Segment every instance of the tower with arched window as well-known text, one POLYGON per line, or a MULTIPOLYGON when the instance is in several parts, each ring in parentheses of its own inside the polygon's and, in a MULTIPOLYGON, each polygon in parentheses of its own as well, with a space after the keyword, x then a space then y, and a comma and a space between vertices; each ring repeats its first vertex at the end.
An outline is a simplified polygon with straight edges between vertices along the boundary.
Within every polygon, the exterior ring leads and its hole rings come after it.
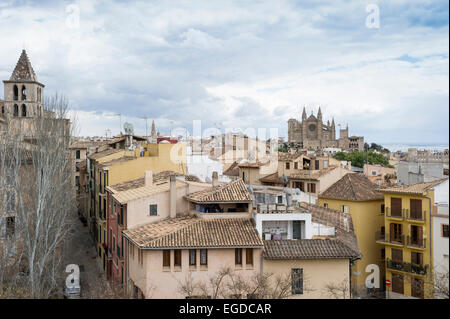
POLYGON ((43 114, 43 90, 45 86, 39 82, 25 50, 23 50, 9 80, 4 80, 4 101, 0 101, 2 105, 2 116, 18 117, 25 118, 32 118, 40 116, 43 114))

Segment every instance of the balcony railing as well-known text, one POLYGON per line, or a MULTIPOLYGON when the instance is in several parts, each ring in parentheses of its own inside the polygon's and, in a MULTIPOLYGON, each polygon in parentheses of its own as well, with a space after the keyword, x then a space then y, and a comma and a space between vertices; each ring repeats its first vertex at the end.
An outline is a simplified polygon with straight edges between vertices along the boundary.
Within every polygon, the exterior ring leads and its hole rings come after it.
POLYGON ((404 217, 407 213, 408 209, 397 210, 393 210, 389 207, 386 207, 385 210, 385 216, 389 218, 404 219, 404 217))
POLYGON ((396 235, 387 233, 383 233, 379 231, 375 233, 376 241, 394 244, 400 245, 404 245, 405 243, 405 236, 403 235, 396 235))
POLYGON ((419 265, 414 263, 406 262, 395 261, 391 259, 387 259, 387 263, 386 264, 388 269, 411 273, 419 275, 427 275, 428 265, 419 265))
POLYGON ((411 221, 416 221, 423 222, 425 221, 426 211, 410 211, 408 215, 407 214, 407 219, 411 221))
POLYGON ((409 236, 407 236, 407 245, 411 247, 420 248, 426 248, 426 239, 422 238, 422 239, 409 236))

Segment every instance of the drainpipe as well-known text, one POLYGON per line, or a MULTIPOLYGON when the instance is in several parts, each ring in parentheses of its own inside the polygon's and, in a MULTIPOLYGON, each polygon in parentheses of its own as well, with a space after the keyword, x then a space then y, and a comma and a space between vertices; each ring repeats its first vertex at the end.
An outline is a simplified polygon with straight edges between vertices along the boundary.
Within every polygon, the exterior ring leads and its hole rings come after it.
MULTIPOLYGON (((433 247, 432 240, 433 236, 432 229, 433 227, 432 222, 431 211, 432 207, 431 198, 427 196, 424 197, 427 198, 429 202, 429 234, 430 252, 430 281, 434 281, 433 280, 433 247)), ((431 284, 435 284, 432 282, 431 282, 431 284)))

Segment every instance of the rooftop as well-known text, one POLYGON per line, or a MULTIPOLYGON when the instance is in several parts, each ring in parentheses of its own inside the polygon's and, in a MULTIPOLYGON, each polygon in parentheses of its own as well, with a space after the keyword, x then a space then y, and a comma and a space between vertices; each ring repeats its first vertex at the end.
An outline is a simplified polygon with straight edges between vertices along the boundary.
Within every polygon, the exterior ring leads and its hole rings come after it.
POLYGON ((330 239, 312 239, 290 240, 274 240, 264 241, 264 250, 263 255, 265 259, 319 259, 342 258, 349 258, 356 257, 360 254, 355 254, 355 252, 337 239, 330 239))
POLYGON ((223 175, 230 176, 239 176, 239 165, 236 161, 232 163, 228 168, 224 170, 223 175))
POLYGON ((158 222, 123 231, 124 235, 140 248, 149 249, 180 248, 216 248, 239 247, 262 247, 263 243, 256 229, 250 219, 204 219, 188 216, 171 218, 158 222))
POLYGON ((9 80, 9 81, 32 82, 38 82, 37 77, 33 69, 29 59, 25 50, 22 50, 22 52, 13 72, 9 80))
POLYGON ((252 198, 247 188, 242 179, 237 179, 237 180, 222 184, 211 188, 211 189, 195 192, 188 195, 186 197, 189 201, 197 203, 220 203, 251 202, 252 198))
POLYGON ((378 186, 370 181, 367 177, 362 174, 352 173, 354 174, 346 174, 339 180, 330 186, 323 192, 318 196, 321 198, 334 199, 350 201, 360 201, 383 200, 384 196, 377 192, 378 186))
POLYGON ((283 184, 285 183, 282 178, 278 176, 278 172, 274 172, 276 173, 270 174, 260 178, 259 180, 264 183, 270 183, 283 184))
MULTIPOLYGON (((124 182, 109 186, 109 187, 114 193, 116 192, 120 192, 145 186, 145 179, 146 178, 143 177, 124 182)), ((165 182, 171 176, 179 176, 183 175, 174 171, 161 171, 163 172, 153 174, 153 182, 154 184, 158 184, 160 182, 165 182)))
POLYGON ((355 234, 351 214, 331 209, 308 203, 302 202, 301 204, 301 208, 310 213, 312 218, 312 222, 322 224, 331 227, 335 227, 336 235, 336 239, 340 241, 349 248, 354 251, 356 255, 359 255, 360 253, 358 242, 355 234))
POLYGON ((390 187, 382 188, 381 188, 377 191, 384 193, 394 193, 405 194, 420 195, 424 193, 428 190, 440 184, 449 178, 443 178, 435 181, 420 183, 408 185, 402 185, 390 187))
POLYGON ((333 170, 337 168, 338 167, 328 167, 323 169, 317 170, 302 170, 296 171, 296 173, 288 176, 289 179, 307 179, 316 180, 332 171, 333 170))
POLYGON ((106 150, 88 155, 88 158, 91 159, 96 160, 106 156, 120 152, 124 151, 121 149, 109 149, 107 150, 106 150))

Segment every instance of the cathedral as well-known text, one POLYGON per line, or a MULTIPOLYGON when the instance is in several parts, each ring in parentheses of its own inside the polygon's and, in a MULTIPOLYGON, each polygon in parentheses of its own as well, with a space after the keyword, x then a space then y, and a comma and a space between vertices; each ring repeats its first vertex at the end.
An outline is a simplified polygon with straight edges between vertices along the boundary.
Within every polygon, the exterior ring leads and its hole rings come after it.
POLYGON ((336 127, 334 117, 330 125, 329 119, 326 124, 323 122, 321 109, 320 106, 316 117, 313 113, 307 118, 306 109, 303 107, 302 118, 301 122, 292 118, 288 120, 288 142, 291 143, 298 144, 301 148, 308 149, 339 148, 347 150, 355 150, 362 151, 364 148, 364 138, 360 136, 349 136, 349 131, 348 126, 344 129, 339 129, 339 138, 336 138, 336 127))

